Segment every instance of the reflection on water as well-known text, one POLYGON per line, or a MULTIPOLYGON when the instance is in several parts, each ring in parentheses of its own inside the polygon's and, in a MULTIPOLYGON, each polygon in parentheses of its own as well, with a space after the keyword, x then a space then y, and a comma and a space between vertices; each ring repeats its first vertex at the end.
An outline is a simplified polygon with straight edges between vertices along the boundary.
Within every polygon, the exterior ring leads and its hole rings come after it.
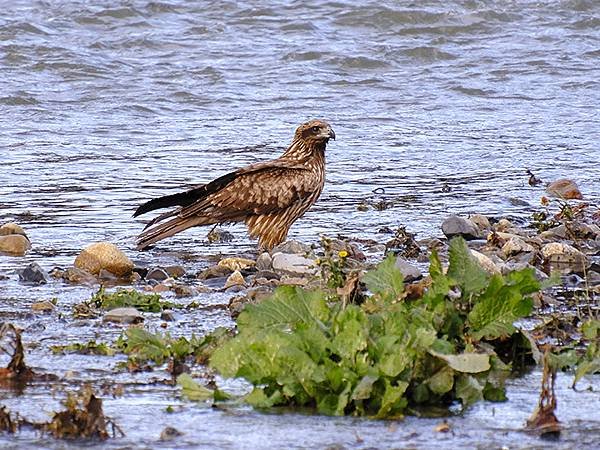
MULTIPOLYGON (((585 0, 526 2, 329 2, 181 2, 140 2, 38 1, 3 2, 0 29, 0 222, 15 220, 26 229, 34 245, 30 255, 20 259, 0 257, 0 272, 10 278, 0 281, 0 318, 25 326, 25 340, 52 342, 67 333, 72 340, 95 336, 116 337, 120 331, 97 326, 56 328, 56 317, 41 319, 30 315, 28 306, 34 299, 57 297, 65 315, 73 304, 89 295, 89 289, 58 286, 22 289, 13 270, 35 259, 46 268, 70 264, 81 247, 99 240, 112 240, 140 262, 183 263, 192 270, 207 264, 208 255, 249 253, 254 249, 242 226, 233 226, 234 242, 207 246, 205 230, 193 230, 165 241, 150 252, 135 253, 133 240, 144 224, 130 217, 136 206, 149 198, 210 180, 240 166, 277 156, 290 141, 296 125, 310 118, 324 118, 334 126, 338 139, 328 147, 328 176, 322 199, 292 229, 289 237, 316 243, 319 234, 341 234, 384 241, 390 237, 377 231, 402 224, 420 237, 440 235, 439 224, 450 213, 483 213, 523 219, 538 207, 541 190, 527 186, 526 167, 546 181, 562 177, 575 178, 588 201, 597 202, 600 195, 600 120, 596 112, 600 99, 600 64, 599 3, 585 0), (356 207, 364 200, 389 204, 389 209, 360 211, 356 207)), ((301 417, 302 426, 327 430, 297 446, 357 445, 353 438, 327 439, 327 434, 355 423, 301 417)), ((173 399, 171 391, 147 392, 114 402, 114 415, 125 404, 158 412, 173 399)), ((203 332, 228 320, 221 313, 184 319, 180 333, 203 332)), ((43 342, 28 357, 42 368, 59 373, 76 362, 57 363, 43 342)), ((185 419, 216 424, 224 414, 186 407, 185 419)), ((360 435, 379 434, 383 425, 359 422, 360 435)), ((287 417, 260 417, 260 421, 286 430, 287 417)), ((213 441, 209 436, 205 442, 240 447, 240 441, 213 441)), ((34 387, 28 397, 44 397, 44 386, 34 387)), ((520 427, 520 419, 499 423, 500 428, 520 427)), ((208 296, 201 301, 227 303, 227 299, 208 296)), ((251 413, 236 424, 259 420, 251 413)), ((90 357, 76 363, 89 367, 90 357)), ((366 437, 363 446, 378 444, 366 437)), ((392 433, 389 442, 398 442, 398 436, 392 433)))

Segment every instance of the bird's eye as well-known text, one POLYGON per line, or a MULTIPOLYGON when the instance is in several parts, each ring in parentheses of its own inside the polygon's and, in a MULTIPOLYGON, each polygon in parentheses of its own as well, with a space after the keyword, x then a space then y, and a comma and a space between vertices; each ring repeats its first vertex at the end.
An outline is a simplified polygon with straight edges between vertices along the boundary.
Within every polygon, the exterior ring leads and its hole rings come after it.
POLYGON ((312 131, 316 133, 320 131, 320 128, 317 126, 313 126, 312 129, 312 131))

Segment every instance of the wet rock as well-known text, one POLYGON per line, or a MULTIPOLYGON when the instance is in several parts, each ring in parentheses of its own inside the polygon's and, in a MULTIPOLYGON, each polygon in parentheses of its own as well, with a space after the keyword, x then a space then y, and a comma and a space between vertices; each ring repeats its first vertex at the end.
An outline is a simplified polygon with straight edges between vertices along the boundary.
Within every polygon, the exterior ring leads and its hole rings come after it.
POLYGON ((231 258, 225 258, 219 261, 218 266, 227 268, 231 271, 238 271, 250 268, 255 266, 255 261, 247 258, 229 257, 231 258))
POLYGON ((105 282, 116 282, 119 278, 113 273, 103 268, 99 272, 97 276, 100 281, 105 282))
POLYGON ((508 232, 514 229, 515 228, 512 222, 505 218, 501 218, 494 226, 493 229, 497 232, 508 232))
POLYGON ((45 270, 37 263, 33 263, 29 264, 26 268, 17 270, 18 275, 20 281, 24 283, 39 284, 46 284, 49 280, 49 276, 45 270))
POLYGON ((197 275, 197 278, 201 280, 206 280, 214 278, 218 278, 225 277, 231 274, 234 271, 226 267, 216 265, 218 266, 212 266, 204 270, 197 275))
POLYGON ((22 227, 15 223, 7 223, 0 226, 0 236, 15 235, 21 235, 27 237, 26 233, 25 232, 22 227))
POLYGON ((164 321, 172 322, 176 320, 174 311, 170 310, 163 310, 161 314, 160 319, 164 321))
POLYGON ((261 287, 247 291, 245 295, 240 295, 232 297, 229 302, 228 308, 232 317, 234 318, 238 316, 247 304, 256 304, 269 297, 272 293, 270 289, 261 287))
POLYGON ((151 291, 155 293, 162 293, 170 291, 171 287, 163 283, 159 283, 152 287, 151 291))
POLYGON ((267 252, 263 252, 257 259, 256 264, 256 269, 259 271, 270 271, 272 268, 272 259, 271 255, 267 252))
POLYGON ((99 242, 91 245, 85 248, 75 259, 74 266, 80 269, 85 270, 94 275, 98 275, 101 270, 104 269, 119 277, 122 277, 130 274, 134 267, 132 261, 112 243, 104 242, 99 242))
POLYGON ((516 254, 526 252, 535 252, 535 248, 530 244, 526 243, 522 238, 514 236, 510 238, 506 241, 502 247, 502 251, 506 258, 516 254))
POLYGON ((480 236, 484 235, 491 230, 491 225, 488 218, 484 215, 480 214, 474 214, 469 216, 469 221, 473 223, 477 228, 480 232, 480 236))
POLYGON ((549 278, 549 276, 539 269, 526 262, 521 262, 509 261, 503 264, 501 268, 501 272, 503 275, 507 275, 512 272, 519 271, 525 269, 529 269, 534 268, 535 276, 539 281, 543 281, 549 278))
POLYGON ((416 267, 403 258, 401 257, 396 257, 395 267, 399 269, 403 276, 405 282, 411 282, 421 278, 422 274, 420 270, 416 267))
POLYGON ((65 270, 60 273, 60 278, 70 283, 76 284, 91 285, 97 284, 98 280, 93 275, 88 272, 84 270, 72 267, 65 270))
POLYGON ((549 265, 551 269, 557 269, 564 273, 569 273, 573 272, 580 273, 584 271, 590 264, 587 258, 583 253, 572 246, 564 243, 555 242, 553 243, 549 243, 542 247, 541 252, 545 260, 545 263, 549 265))
POLYGON ((498 274, 502 271, 491 258, 484 254, 475 250, 470 250, 472 255, 478 262, 485 271, 491 274, 498 274))
POLYGON ((185 433, 180 432, 180 431, 173 427, 168 426, 161 432, 160 436, 160 440, 163 441, 169 441, 183 435, 185 433))
POLYGON ((220 228, 215 228, 208 233, 207 236, 209 243, 228 242, 232 241, 234 237, 233 234, 227 231, 220 228))
POLYGON ((184 276, 186 272, 184 268, 182 266, 174 265, 172 266, 168 266, 164 267, 164 271, 168 274, 169 277, 174 278, 180 278, 184 276))
POLYGON ((582 199, 583 197, 576 183, 569 179, 560 179, 555 181, 548 184, 546 190, 551 196, 566 200, 569 199, 582 199))
POLYGON ((279 279, 280 275, 275 272, 271 270, 264 270, 257 272, 255 275, 255 279, 262 278, 264 278, 268 280, 275 279, 279 279))
POLYGON ((567 230, 564 224, 560 225, 545 231, 541 232, 539 236, 544 239, 552 240, 561 239, 566 239, 567 235, 567 230))
POLYGON ((294 254, 298 254, 302 255, 307 254, 311 252, 311 248, 309 245, 293 240, 289 240, 291 241, 286 241, 274 247, 271 253, 273 256, 275 253, 294 254))
POLYGON ((197 295, 197 290, 192 287, 182 284, 178 284, 172 287, 172 289, 176 296, 179 297, 191 297, 197 295))
POLYGON ((451 238, 455 236, 461 236, 468 240, 477 239, 481 237, 480 233, 476 226, 470 220, 454 215, 444 219, 441 227, 442 231, 447 238, 451 238))
POLYGON ((160 268, 155 268, 150 270, 149 270, 147 274, 146 275, 146 280, 152 280, 160 282, 165 280, 169 278, 169 277, 168 273, 164 270, 160 268))
POLYGON ((346 252, 348 260, 364 261, 367 258, 364 254, 355 243, 344 240, 338 239, 333 239, 329 241, 329 249, 334 253, 346 252))
POLYGON ((52 302, 48 301, 38 301, 40 302, 35 302, 31 305, 31 309, 35 312, 50 312, 54 310, 55 306, 52 302))
POLYGON ((246 284, 244 277, 242 275, 239 270, 236 270, 228 277, 225 283, 224 288, 224 289, 228 289, 234 286, 245 286, 246 284))
POLYGON ((10 235, 0 236, 0 253, 8 254, 14 256, 23 256, 31 247, 30 241, 25 236, 18 234, 12 234, 10 235))
POLYGON ((103 321, 120 323, 131 324, 141 323, 144 319, 140 312, 137 309, 129 307, 125 307, 121 308, 116 308, 106 312, 103 318, 103 321))
POLYGON ((274 271, 300 275, 314 275, 317 271, 315 261, 296 254, 284 253, 274 253, 272 257, 272 263, 274 271))

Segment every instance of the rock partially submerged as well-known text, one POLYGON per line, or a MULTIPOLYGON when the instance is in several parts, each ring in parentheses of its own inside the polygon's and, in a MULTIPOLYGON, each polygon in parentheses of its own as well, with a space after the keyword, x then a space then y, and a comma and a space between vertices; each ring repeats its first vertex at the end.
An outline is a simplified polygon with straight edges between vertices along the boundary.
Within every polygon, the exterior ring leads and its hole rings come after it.
POLYGON ((549 194, 555 197, 566 200, 571 199, 584 199, 576 183, 569 179, 560 179, 555 181, 548 184, 546 190, 549 194))
POLYGON ((314 275, 317 271, 316 263, 312 260, 296 254, 278 252, 273 254, 272 261, 273 269, 277 272, 281 272, 296 275, 314 275))
POLYGON ((91 245, 85 248, 76 258, 74 264, 75 267, 86 271, 94 275, 98 275, 102 269, 106 270, 118 277, 124 277, 130 275, 134 267, 133 262, 121 251, 114 244, 106 242, 99 242, 91 245))
POLYGON ((8 254, 14 256, 24 256, 31 247, 30 241, 26 237, 22 235, 15 234, 11 235, 0 236, 0 253, 8 254))
POLYGON ((121 307, 119 308, 115 308, 111 310, 106 312, 103 318, 103 321, 120 323, 131 324, 141 323, 144 319, 141 313, 137 309, 130 307, 121 307))
POLYGON ((49 281, 49 277, 47 273, 38 263, 34 262, 34 263, 29 264, 26 268, 17 270, 18 275, 21 282, 29 284, 45 284, 49 281))

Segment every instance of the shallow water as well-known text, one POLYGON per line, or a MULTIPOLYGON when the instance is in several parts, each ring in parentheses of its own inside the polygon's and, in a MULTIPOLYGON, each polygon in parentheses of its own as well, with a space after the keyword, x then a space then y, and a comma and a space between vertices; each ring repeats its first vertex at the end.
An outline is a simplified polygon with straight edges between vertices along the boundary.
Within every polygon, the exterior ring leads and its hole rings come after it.
MULTIPOLYGON (((318 2, 158 2, 0 1, 0 222, 17 221, 26 229, 34 248, 25 258, 0 257, 0 306, 0 318, 23 326, 30 365, 62 376, 89 366, 129 384, 132 378, 113 373, 114 360, 81 356, 55 357, 47 350, 54 342, 114 339, 121 331, 98 323, 80 326, 67 318, 73 304, 89 297, 91 289, 58 284, 35 288, 19 286, 14 270, 36 260, 46 269, 70 264, 83 246, 103 239, 115 242, 137 262, 149 264, 182 264, 191 272, 205 266, 214 255, 251 253, 254 248, 240 225, 228 228, 236 235, 233 243, 206 245, 206 230, 188 231, 142 254, 134 251, 134 238, 144 225, 130 216, 137 205, 149 198, 212 179, 240 166, 277 156, 289 142, 296 125, 310 118, 321 117, 333 124, 338 140, 329 144, 327 184, 319 202, 292 229, 290 237, 314 244, 320 234, 341 234, 385 242, 390 236, 377 231, 402 224, 420 237, 438 236, 440 222, 450 213, 481 213, 525 219, 538 206, 543 190, 527 185, 526 167, 548 182, 562 176, 576 180, 588 202, 599 204, 600 180, 600 3, 591 1, 318 2), (30 314, 31 301, 58 297, 58 312, 49 317, 30 314), (389 209, 358 211, 356 206, 364 200, 388 201, 389 209)), ((122 398, 106 401, 106 407, 128 434, 113 446, 157 445, 154 421, 184 425, 189 431, 181 442, 234 448, 253 445, 240 437, 252 424, 254 444, 306 448, 339 444, 349 447, 413 447, 470 445, 540 446, 540 442, 518 431, 533 407, 538 381, 534 375, 514 383, 510 403, 480 405, 456 421, 461 431, 451 435, 436 435, 431 421, 410 419, 388 433, 389 424, 342 419, 216 411, 182 404, 183 411, 173 416, 158 413, 168 404, 179 404, 169 388, 139 382, 122 398)), ((576 405, 591 397, 561 389, 559 416, 567 425, 566 442, 588 439, 598 447, 600 421, 597 410, 578 418, 576 405)), ((195 314, 181 315, 173 333, 202 333, 230 320, 223 310, 208 308, 195 314)), ((52 410, 46 386, 32 386, 10 404, 25 413, 52 410)), ((204 305, 227 305, 228 296, 212 293, 196 299, 204 305)), ((98 372, 81 371, 66 383, 75 387, 81 379, 97 378, 98 372)), ((32 437, 18 445, 63 446, 32 437)))

